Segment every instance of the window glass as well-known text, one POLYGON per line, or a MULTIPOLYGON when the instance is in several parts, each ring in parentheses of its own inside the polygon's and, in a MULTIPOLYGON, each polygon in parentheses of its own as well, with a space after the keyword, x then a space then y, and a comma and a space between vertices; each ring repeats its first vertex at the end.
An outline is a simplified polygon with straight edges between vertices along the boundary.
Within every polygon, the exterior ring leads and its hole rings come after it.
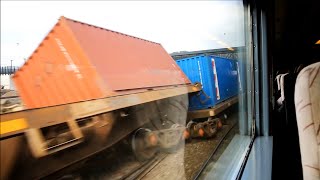
POLYGON ((9 97, 1 110, 3 114, 10 112, 40 108, 32 117, 25 118, 30 129, 12 137, 1 139, 2 156, 8 156, 8 161, 1 168, 5 178, 26 178, 114 179, 231 179, 236 177, 253 134, 252 101, 252 51, 250 29, 250 12, 241 0, 225 1, 151 1, 50 1, 38 2, 4 1, 1 6, 1 67, 20 67, 15 76, 2 74, 0 79, 6 78, 7 84, 0 84, 11 90, 1 91, 3 97, 9 97), (57 109, 40 110, 54 105, 57 109), (61 123, 49 124, 55 122, 62 117, 61 123), (50 119, 42 121, 43 114, 50 119), (5 94, 10 92, 15 95, 5 94))

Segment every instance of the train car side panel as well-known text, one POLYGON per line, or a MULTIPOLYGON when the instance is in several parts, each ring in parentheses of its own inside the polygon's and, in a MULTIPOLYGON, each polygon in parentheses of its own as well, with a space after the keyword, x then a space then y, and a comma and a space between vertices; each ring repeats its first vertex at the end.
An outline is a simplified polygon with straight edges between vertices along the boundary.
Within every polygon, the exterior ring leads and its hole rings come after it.
POLYGON ((120 33, 61 17, 58 22, 46 37, 28 60, 15 74, 13 78, 21 97, 25 107, 30 109, 70 103, 114 96, 121 95, 125 93, 132 93, 132 90, 148 91, 148 89, 154 89, 172 86, 190 84, 190 82, 174 61, 160 44, 152 42, 120 33))
POLYGON ((194 96, 190 96, 190 105, 189 107, 191 110, 196 109, 208 108, 214 105, 216 100, 214 97, 217 95, 213 88, 215 87, 214 86, 212 79, 214 78, 213 75, 213 71, 211 67, 211 61, 208 57, 204 56, 197 56, 195 57, 178 60, 177 59, 177 63, 185 74, 186 74, 192 83, 201 83, 202 87, 204 93, 200 93, 199 95, 194 96))
POLYGON ((215 60, 217 68, 217 73, 220 92, 220 98, 218 102, 220 102, 238 94, 238 73, 236 63, 236 62, 237 61, 224 58, 210 56, 210 58, 215 60))
POLYGON ((177 60, 178 64, 191 81, 193 83, 198 82, 202 84, 203 91, 197 95, 190 97, 190 110, 197 110, 210 108, 238 94, 239 88, 238 70, 237 61, 219 57, 213 56, 209 56, 201 55, 203 56, 198 56, 177 60))

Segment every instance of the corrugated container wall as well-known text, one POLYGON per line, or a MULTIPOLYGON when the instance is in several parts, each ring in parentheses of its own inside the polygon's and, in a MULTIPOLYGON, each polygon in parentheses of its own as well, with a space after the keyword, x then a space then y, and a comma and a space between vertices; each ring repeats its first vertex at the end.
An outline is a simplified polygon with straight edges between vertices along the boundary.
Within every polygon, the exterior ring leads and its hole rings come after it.
POLYGON ((57 23, 28 60, 14 75, 14 82, 26 108, 34 108, 50 106, 75 102, 125 94, 135 92, 145 91, 150 88, 154 88, 185 84, 191 83, 175 62, 160 44, 105 29, 69 19, 61 17, 57 23))
POLYGON ((189 102, 189 106, 190 110, 196 110, 205 109, 213 107, 221 102, 226 100, 237 95, 239 91, 239 84, 240 80, 238 77, 239 72, 238 69, 237 61, 219 57, 211 56, 206 56, 197 56, 189 58, 181 59, 176 61, 183 71, 188 77, 192 83, 201 83, 205 94, 203 93, 199 96, 191 96, 189 102))

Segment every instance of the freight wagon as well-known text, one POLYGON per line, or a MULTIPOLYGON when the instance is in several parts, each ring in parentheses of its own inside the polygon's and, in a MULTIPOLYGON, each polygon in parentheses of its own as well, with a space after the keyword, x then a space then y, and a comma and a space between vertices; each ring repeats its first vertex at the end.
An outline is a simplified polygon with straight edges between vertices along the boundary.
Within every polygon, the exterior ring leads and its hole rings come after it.
POLYGON ((238 94, 240 85, 240 78, 239 74, 238 61, 219 57, 215 56, 201 55, 203 56, 198 56, 182 59, 176 61, 182 70, 188 77, 192 83, 200 83, 202 86, 203 92, 198 96, 191 97, 189 106, 190 110, 199 110, 204 109, 211 108, 217 105, 222 102, 234 97, 238 94))
POLYGON ((241 89, 241 83, 239 69, 239 61, 210 55, 200 55, 177 60, 176 61, 177 63, 185 74, 186 74, 192 83, 201 85, 201 91, 195 95, 189 96, 189 114, 188 112, 189 122, 186 129, 193 130, 190 132, 192 137, 205 136, 210 137, 214 135, 217 129, 222 126, 221 118, 213 118, 237 102, 238 98, 237 96, 241 89), (208 120, 201 123, 195 123, 192 119, 198 119, 201 118, 208 118, 208 120))
POLYGON ((1 114, 1 179, 35 179, 42 178, 65 168, 106 148, 111 146, 125 137, 132 136, 132 149, 140 159, 150 158, 155 152, 156 147, 167 149, 176 146, 183 137, 186 115, 187 115, 188 99, 187 94, 200 91, 199 86, 194 86, 160 44, 88 24, 61 17, 57 23, 22 67, 12 76, 24 109, 20 111, 1 114), (145 148, 154 150, 145 152, 145 148))

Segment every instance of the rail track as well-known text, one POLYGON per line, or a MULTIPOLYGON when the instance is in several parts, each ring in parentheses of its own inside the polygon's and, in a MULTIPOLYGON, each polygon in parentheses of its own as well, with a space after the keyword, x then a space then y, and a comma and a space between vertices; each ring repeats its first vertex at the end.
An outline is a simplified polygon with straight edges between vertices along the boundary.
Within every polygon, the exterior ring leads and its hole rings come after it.
POLYGON ((120 142, 113 147, 102 152, 98 153, 94 156, 71 166, 65 169, 60 171, 41 178, 42 179, 80 179, 78 180, 87 179, 114 179, 123 180, 142 179, 146 174, 154 169, 163 159, 167 157, 167 154, 163 153, 158 153, 152 158, 148 160, 143 161, 139 161, 130 150, 126 141, 122 141, 124 142, 120 142))
POLYGON ((143 179, 146 175, 147 174, 155 168, 156 168, 156 166, 162 162, 162 160, 168 156, 166 154, 159 154, 154 158, 145 163, 140 167, 133 171, 122 179, 126 180, 139 179, 143 179))
POLYGON ((188 180, 197 179, 206 166, 211 160, 219 157, 223 151, 227 146, 234 134, 238 133, 237 117, 239 116, 235 113, 228 118, 225 122, 223 126, 217 133, 214 137, 210 138, 197 138, 190 141, 186 142, 183 148, 179 149, 176 153, 168 154, 162 162, 158 163, 156 167, 155 167, 145 175, 144 174, 143 179, 151 179, 155 180, 160 179, 184 179, 188 180))
POLYGON ((200 169, 193 178, 194 180, 199 178, 202 172, 203 172, 210 161, 215 153, 216 153, 218 149, 221 145, 222 143, 230 132, 234 129, 235 126, 236 128, 237 123, 234 123, 231 127, 223 136, 219 141, 216 147, 213 149, 208 158, 202 165, 200 169))
MULTIPOLYGON (((220 132, 219 130, 215 138, 207 139, 194 139, 194 141, 186 143, 184 147, 179 149, 179 153, 170 152, 169 154, 163 153, 157 153, 154 157, 149 160, 145 161, 138 160, 134 157, 134 153, 130 144, 129 136, 123 140, 122 144, 118 149, 117 147, 117 143, 106 149, 90 153, 90 155, 76 160, 77 162, 73 161, 58 169, 54 163, 58 163, 59 158, 61 154, 51 158, 58 158, 50 165, 55 171, 49 174, 37 173, 39 179, 148 179, 159 176, 159 173, 154 173, 168 171, 169 174, 170 167, 165 168, 166 164, 170 164, 171 169, 174 170, 175 166, 179 166, 181 165, 176 163, 176 158, 178 158, 179 164, 181 159, 186 163, 181 166, 185 169, 181 170, 183 177, 189 180, 198 172, 203 170, 198 171, 200 166, 204 169, 205 165, 201 163, 208 162, 212 155, 220 145, 223 140, 235 125, 236 124, 224 124, 220 132), (193 144, 199 143, 211 145, 210 148, 199 149, 199 151, 205 151, 206 155, 198 160, 193 159, 189 157, 197 156, 197 153, 189 153, 195 147, 193 144), (209 154, 212 150, 214 149, 210 156, 209 154), (184 166, 189 163, 189 167, 184 166), (179 154, 178 157, 174 154, 179 154), (204 159, 209 157, 209 160, 204 159), (113 149, 117 149, 119 150, 111 150, 113 149)), ((168 114, 173 116, 169 119, 176 119, 177 117, 172 114, 168 114)), ((170 102, 163 102, 163 104, 159 104, 160 107, 170 102)), ((159 124, 151 124, 156 127, 157 125, 161 127, 159 124)), ((156 111, 159 115, 164 113, 156 111)), ((181 109, 176 107, 175 111, 181 109)), ((117 125, 113 127, 116 129, 117 125)), ((92 143, 91 145, 87 147, 92 147, 92 143)), ((38 163, 37 165, 43 166, 38 163)), ((180 175, 178 172, 176 175, 180 175)))
POLYGON ((199 178, 201 174, 212 157, 221 146, 231 131, 236 129, 237 123, 234 121, 235 117, 229 117, 234 120, 227 120, 223 127, 214 138, 206 139, 198 138, 188 142, 181 148, 176 151, 178 152, 169 153, 159 152, 154 157, 149 160, 144 161, 140 161, 135 158, 134 154, 130 148, 128 140, 125 140, 102 152, 98 153, 91 158, 78 163, 68 170, 63 170, 58 174, 45 177, 43 178, 47 179, 114 179, 126 180, 137 179, 161 179, 166 178, 185 179, 190 180, 199 178))

